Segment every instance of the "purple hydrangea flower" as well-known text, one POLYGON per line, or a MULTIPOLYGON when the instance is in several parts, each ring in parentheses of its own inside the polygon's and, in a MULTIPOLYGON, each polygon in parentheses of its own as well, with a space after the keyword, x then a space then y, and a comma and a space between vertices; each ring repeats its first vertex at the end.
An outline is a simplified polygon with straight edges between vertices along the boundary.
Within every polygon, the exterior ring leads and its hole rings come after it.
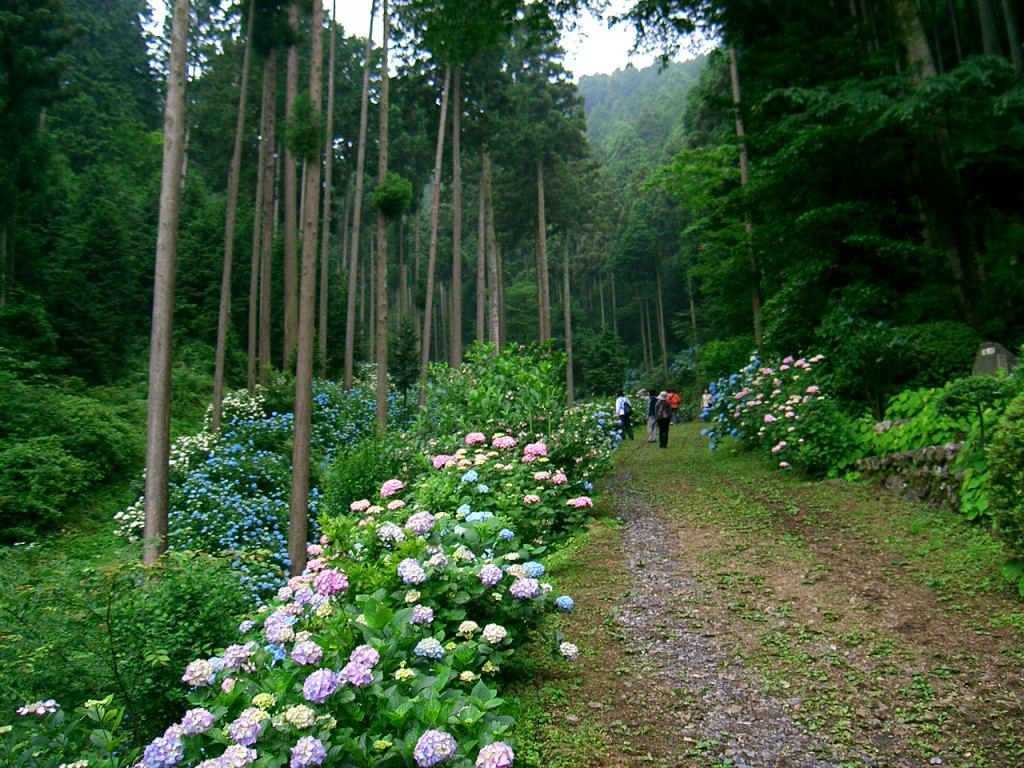
POLYGON ((306 736, 301 738, 291 750, 290 768, 306 768, 310 766, 321 765, 327 757, 326 751, 321 741, 313 736, 306 736))
POLYGON ((479 573, 479 577, 482 583, 488 587, 492 587, 498 583, 503 577, 503 572, 500 567, 493 564, 486 564, 481 569, 479 573))
POLYGON ((235 644, 227 647, 223 654, 224 668, 233 671, 237 670, 247 663, 257 647, 256 643, 251 641, 243 645, 235 644))
POLYGON ((196 659, 188 664, 182 677, 182 681, 193 687, 203 687, 211 684, 217 671, 210 661, 202 659, 196 659))
POLYGON ((425 511, 421 511, 410 516, 405 523, 405 528, 417 534, 425 534, 432 530, 437 519, 429 512, 425 511))
POLYGON ((335 691, 339 684, 339 680, 336 674, 330 669, 321 669, 314 672, 307 677, 303 685, 303 694, 307 701, 314 703, 321 704, 335 691))
POLYGON ((318 573, 314 579, 313 584, 314 589, 319 593, 325 595, 333 595, 342 592, 348 588, 348 580, 346 575, 341 571, 334 569, 326 569, 318 573))
POLYGON ((445 652, 443 647, 437 639, 430 637, 422 640, 418 642, 413 651, 415 655, 436 660, 443 658, 445 652))
POLYGON ((434 618, 434 612, 432 608, 421 605, 416 605, 413 609, 413 615, 411 621, 412 624, 431 624, 434 618))
POLYGON ((380 661, 380 655, 378 651, 370 645, 365 644, 356 647, 351 653, 349 659, 350 661, 359 663, 369 667, 375 666, 380 661))
POLYGON ((397 573, 402 579, 404 583, 414 585, 419 584, 426 580, 426 573, 415 558, 408 558, 399 563, 397 569, 397 573))
POLYGON ((475 764, 476 768, 510 768, 514 762, 514 753, 510 746, 503 742, 496 742, 482 748, 479 753, 475 764))
POLYGON ((318 644, 312 641, 304 641, 295 645, 290 656, 297 664, 304 665, 313 665, 319 663, 323 655, 323 650, 318 644))
POLYGON ((186 735, 198 735, 203 733, 213 725, 214 721, 214 716, 210 712, 203 708, 195 708, 187 711, 183 717, 181 723, 182 733, 186 735))
POLYGON ((263 725, 266 717, 263 711, 253 706, 242 711, 238 717, 226 729, 229 737, 238 744, 248 747, 255 743, 263 731, 263 725))
POLYGON ((144 749, 144 758, 147 768, 171 768, 183 759, 183 746, 180 739, 175 738, 157 737, 144 749))
POLYGON ((530 578, 517 578, 509 589, 509 593, 514 597, 521 599, 530 599, 536 596, 540 591, 540 584, 536 579, 530 578))
POLYGON ((60 707, 54 699, 49 699, 44 701, 41 700, 21 707, 16 710, 17 714, 23 716, 31 714, 42 716, 56 712, 60 707))
POLYGON ((372 671, 370 667, 362 663, 355 661, 351 661, 341 669, 339 676, 340 679, 356 687, 364 687, 372 684, 372 671))
POLYGON ((500 539, 505 540, 510 540, 515 537, 515 533, 511 530, 507 528, 504 528, 500 530, 498 535, 500 539))
POLYGON ((418 740, 413 753, 418 768, 430 768, 447 760, 454 755, 456 748, 456 741, 452 735, 442 731, 434 730, 428 730, 418 740))

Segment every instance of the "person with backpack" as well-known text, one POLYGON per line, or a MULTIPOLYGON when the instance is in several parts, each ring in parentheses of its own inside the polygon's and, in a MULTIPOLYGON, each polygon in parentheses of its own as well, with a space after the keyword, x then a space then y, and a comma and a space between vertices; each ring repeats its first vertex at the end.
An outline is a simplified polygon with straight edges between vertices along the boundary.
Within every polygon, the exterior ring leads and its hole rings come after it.
POLYGON ((630 440, 634 439, 631 420, 632 418, 633 409, 628 397, 625 396, 623 390, 619 389, 616 393, 617 397, 615 407, 615 412, 624 436, 630 440))
POLYGON ((679 418, 679 409, 682 397, 674 390, 668 390, 667 400, 672 410, 672 424, 677 425, 680 423, 679 418))
POLYGON ((657 402, 655 408, 655 412, 658 429, 659 445, 660 448, 667 448, 668 442, 669 427, 672 419, 672 410, 668 400, 668 392, 662 391, 658 396, 657 402))

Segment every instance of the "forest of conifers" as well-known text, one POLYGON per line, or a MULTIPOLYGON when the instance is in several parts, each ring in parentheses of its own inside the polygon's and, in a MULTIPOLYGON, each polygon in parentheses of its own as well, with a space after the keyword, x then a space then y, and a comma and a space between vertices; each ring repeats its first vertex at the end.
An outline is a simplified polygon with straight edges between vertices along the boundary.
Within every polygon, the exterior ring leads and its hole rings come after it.
POLYGON ((305 332, 315 374, 347 382, 364 362, 385 365, 402 391, 414 385, 432 361, 458 362, 473 340, 503 345, 548 342, 569 354, 570 392, 608 397, 618 386, 651 385, 690 392, 743 364, 752 354, 825 354, 834 393, 880 414, 886 397, 906 386, 934 386, 966 371, 982 339, 1016 348, 1024 338, 1024 104, 1021 0, 837 0, 635 1, 619 22, 635 27, 639 46, 672 56, 690 48, 704 52, 688 62, 574 79, 562 64, 559 30, 602 4, 588 0, 444 2, 397 0, 376 9, 373 25, 388 24, 387 49, 367 43, 366 30, 340 29, 319 1, 174 2, 163 36, 149 32, 144 0, 4 0, 0 14, 0 378, 5 398, 0 434, 5 443, 39 437, 32 387, 57 387, 81 397, 141 383, 157 322, 172 335, 176 376, 217 374, 216 387, 238 388, 302 364, 305 332), (180 106, 171 103, 175 68, 170 18, 189 12, 180 106), (178 109, 180 154, 166 152, 178 109))

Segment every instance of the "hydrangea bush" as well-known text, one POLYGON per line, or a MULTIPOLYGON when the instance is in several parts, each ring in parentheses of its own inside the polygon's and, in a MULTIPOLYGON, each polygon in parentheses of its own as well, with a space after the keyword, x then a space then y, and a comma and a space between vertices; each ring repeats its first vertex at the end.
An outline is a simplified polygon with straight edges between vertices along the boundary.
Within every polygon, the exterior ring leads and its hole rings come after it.
POLYGON ((778 362, 764 363, 755 357, 739 372, 711 384, 714 401, 712 406, 703 410, 701 417, 711 424, 702 431, 713 451, 724 440, 731 438, 770 456, 783 468, 793 468, 813 476, 835 476, 851 468, 855 460, 864 454, 863 438, 854 423, 842 414, 818 382, 814 369, 824 358, 819 355, 807 359, 787 357, 778 362))
MULTIPOLYGON (((251 396, 244 391, 229 394, 224 400, 221 433, 213 432, 209 412, 202 431, 175 440, 170 456, 168 543, 171 549, 233 554, 245 586, 255 598, 268 593, 288 570, 287 529, 290 502, 291 444, 294 428, 294 414, 268 411, 262 389, 251 396)), ((345 393, 339 385, 318 381, 314 383, 311 431, 314 477, 310 492, 310 510, 315 530, 320 496, 317 477, 339 447, 356 442, 374 430, 374 397, 360 389, 345 393)), ((144 522, 144 498, 140 497, 132 506, 116 515, 120 533, 134 539, 141 536, 144 522)))

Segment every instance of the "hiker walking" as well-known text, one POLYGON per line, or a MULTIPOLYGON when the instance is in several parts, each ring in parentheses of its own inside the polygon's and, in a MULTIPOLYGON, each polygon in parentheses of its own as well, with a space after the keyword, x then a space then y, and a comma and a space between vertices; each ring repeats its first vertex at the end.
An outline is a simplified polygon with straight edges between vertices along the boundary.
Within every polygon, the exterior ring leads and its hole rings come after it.
POLYGON ((621 389, 616 392, 617 397, 615 407, 615 412, 624 436, 630 440, 634 439, 631 420, 633 409, 628 398, 621 389))
POLYGON ((668 392, 662 391, 658 396, 655 408, 658 430, 659 448, 667 448, 669 431, 672 415, 672 411, 668 401, 668 392))

